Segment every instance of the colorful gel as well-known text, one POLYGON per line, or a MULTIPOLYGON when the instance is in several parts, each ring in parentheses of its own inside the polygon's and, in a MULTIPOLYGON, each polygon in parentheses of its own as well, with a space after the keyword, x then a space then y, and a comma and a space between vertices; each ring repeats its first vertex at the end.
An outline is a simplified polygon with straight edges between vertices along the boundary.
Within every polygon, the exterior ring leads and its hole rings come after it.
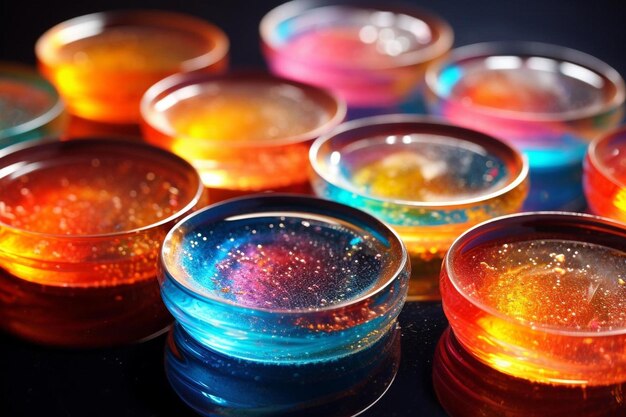
MULTIPOLYGON (((494 239, 480 233, 480 227, 469 233, 476 234, 477 243, 452 255, 448 271, 443 274, 445 283, 444 307, 455 333, 462 345, 480 360, 499 371, 517 377, 545 383, 561 383, 577 385, 598 385, 618 383, 626 380, 626 253, 623 241, 614 240, 615 247, 593 242, 566 239, 564 234, 571 234, 573 239, 587 238, 589 232, 604 238, 602 227, 580 231, 572 227, 569 232, 558 232, 557 227, 566 227, 562 216, 556 215, 543 234, 529 232, 526 238, 518 235, 515 227, 498 231, 490 229, 494 239)), ((530 216, 521 216, 517 227, 527 227, 534 219, 530 216)), ((582 221, 592 222, 596 219, 591 217, 582 221)), ((621 227, 616 223, 610 227, 621 227)))
POLYGON ((388 105, 401 101, 422 79, 424 70, 428 63, 445 53, 451 47, 452 37, 450 28, 442 21, 419 10, 392 10, 365 8, 361 3, 336 5, 325 2, 312 2, 296 1, 284 6, 279 6, 267 14, 261 23, 261 34, 264 42, 266 58, 273 72, 285 77, 330 89, 346 99, 351 106, 366 107, 388 105))
MULTIPOLYGON (((2 179, 3 193, 0 202, 0 221, 12 227, 37 233, 71 235, 95 235, 128 231, 156 223, 176 213, 192 197, 179 188, 178 181, 163 168, 143 161, 93 157, 89 160, 69 161, 61 165, 50 163, 37 169, 28 165, 11 173, 11 177, 2 179)), ((60 257, 68 257, 67 253, 59 253, 60 257)), ((19 248, 23 251, 29 248, 19 248)))
POLYGON ((413 298, 425 299, 438 298, 439 271, 441 260, 452 241, 471 225, 498 215, 512 213, 520 208, 525 195, 525 170, 520 156, 507 146, 493 139, 486 139, 476 132, 465 131, 415 118, 399 119, 395 115, 352 122, 345 125, 346 129, 329 138, 322 139, 314 144, 312 151, 312 163, 316 174, 312 182, 316 193, 326 198, 365 210, 386 222, 399 232, 411 256, 413 274, 408 295, 413 298), (367 135, 367 129, 377 131, 367 135))
POLYGON ((603 246, 573 241, 553 240, 532 240, 508 243, 496 243, 479 247, 456 259, 455 269, 460 275, 472 275, 472 282, 460 289, 466 294, 485 306, 531 326, 545 326, 565 330, 602 332, 623 329, 626 325, 626 253, 603 246))
POLYGON ((169 325, 171 318, 162 302, 156 279, 159 249, 166 234, 175 222, 204 202, 202 182, 192 166, 176 156, 145 144, 107 139, 86 139, 66 142, 38 142, 28 146, 13 147, 0 154, 0 255, 0 312, 2 328, 21 337, 41 343, 79 347, 98 347, 138 341, 156 335, 169 325))
POLYGON ((175 325, 169 337, 165 357, 166 374, 174 390, 189 406, 202 415, 211 417, 241 415, 300 416, 304 415, 335 417, 357 415, 377 401, 388 389, 398 370, 400 363, 400 330, 396 328, 370 347, 345 358, 308 365, 276 365, 247 361, 222 355, 206 348, 188 335, 180 325, 175 325))
POLYGON ((598 215, 607 217, 626 222, 626 134, 622 129, 599 139, 592 143, 585 161, 583 183, 588 204, 592 212, 598 215))
POLYGON ((233 357, 269 363, 301 363, 328 360, 348 355, 368 346, 388 332, 403 302, 408 277, 407 260, 396 237, 381 224, 366 224, 372 217, 352 225, 345 212, 333 213, 336 207, 351 213, 352 209, 321 200, 292 196, 266 197, 232 200, 199 212, 175 228, 166 239, 163 250, 164 276, 162 280, 162 292, 166 305, 190 335, 208 348, 233 357), (267 349, 258 350, 258 343, 268 344, 267 349), (250 211, 256 204, 261 204, 261 210, 250 211))
POLYGON ((65 121, 64 108, 59 96, 53 87, 31 69, 17 65, 0 64, 0 148, 24 141, 61 133, 65 121))
POLYGON ((24 159, 8 154, 0 162, 10 159, 0 180, 3 192, 0 198, 0 228, 6 231, 0 239, 0 265, 10 273, 27 280, 54 285, 98 286, 130 282, 155 277, 159 244, 167 230, 156 226, 167 223, 198 198, 199 189, 192 186, 192 168, 180 161, 181 167, 166 159, 158 149, 130 143, 111 141, 108 146, 99 141, 79 141, 32 148, 32 156, 27 153, 28 149, 21 150, 24 159), (24 261, 16 261, 12 256, 17 256, 24 261), (35 264, 27 259, 38 260, 35 264))
POLYGON ((354 151, 342 154, 346 187, 354 187, 362 193, 372 196, 410 201, 433 202, 460 201, 477 197, 494 192, 503 187, 509 179, 510 175, 504 162, 488 152, 484 147, 444 136, 409 134, 401 137, 391 136, 371 138, 352 144, 354 151))
POLYGON ((453 52, 451 59, 440 67, 432 69, 427 78, 431 94, 429 106, 432 113, 444 116, 453 123, 482 131, 504 139, 521 149, 529 157, 531 190, 525 208, 530 210, 579 209, 584 207, 581 185, 581 164, 589 142, 602 133, 618 124, 623 111, 624 89, 622 78, 613 69, 589 56, 554 46, 537 44, 487 44, 465 47, 453 52))
MULTIPOLYGON (((300 217, 281 216, 277 217, 259 217, 243 220, 233 220, 203 229, 196 229, 195 234, 182 241, 175 261, 185 273, 179 280, 203 296, 220 298, 242 306, 280 310, 316 309, 343 303, 348 299, 357 298, 373 290, 384 268, 389 268, 391 260, 383 256, 385 248, 358 231, 336 224, 329 223, 332 219, 317 220, 312 218, 304 220, 300 217), (210 259, 206 259, 206 253, 213 253, 210 259)), ((348 326, 354 323, 344 323, 348 326)))
POLYGON ((201 70, 217 71, 225 67, 225 57, 228 47, 225 35, 218 29, 207 23, 188 16, 164 12, 118 12, 94 14, 73 19, 56 26, 41 37, 36 48, 42 72, 55 84, 63 96, 71 113, 87 119, 118 123, 137 123, 139 119, 139 101, 144 92, 157 81, 178 71, 201 70))
POLYGON ((263 74, 242 74, 216 78, 194 74, 167 79, 153 87, 147 94, 142 109, 144 120, 145 135, 149 141, 172 151, 193 163, 200 173, 205 185, 217 191, 231 190, 250 191, 274 189, 307 183, 307 174, 309 141, 341 121, 345 114, 345 106, 333 97, 320 90, 263 74))
POLYGON ((626 414, 626 404, 623 400, 623 392, 626 387, 625 383, 597 386, 576 386, 541 384, 501 373, 479 361, 458 342, 450 329, 444 332, 438 344, 433 361, 433 385, 439 401, 450 417, 476 417, 476 409, 486 416, 531 417, 548 416, 591 417, 613 417, 626 414))

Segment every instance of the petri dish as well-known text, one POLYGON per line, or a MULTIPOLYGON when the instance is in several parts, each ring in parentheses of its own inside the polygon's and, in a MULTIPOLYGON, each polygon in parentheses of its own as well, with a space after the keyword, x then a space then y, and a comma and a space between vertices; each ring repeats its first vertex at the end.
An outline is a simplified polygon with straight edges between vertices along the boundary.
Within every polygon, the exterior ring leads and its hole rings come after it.
POLYGON ((85 15, 62 22, 45 32, 36 43, 35 50, 41 71, 57 88, 66 103, 69 113, 83 118, 102 122, 127 124, 140 122, 139 103, 144 92, 153 84, 170 74, 186 71, 222 72, 226 69, 229 42, 225 34, 216 26, 192 16, 179 13, 154 10, 119 10, 85 15))
POLYGON ((494 42, 466 46, 453 50, 447 60, 429 68, 426 78, 426 93, 429 112, 444 117, 451 123, 486 132, 507 141, 524 152, 529 159, 531 188, 525 206, 525 210, 561 210, 574 211, 584 209, 585 202, 582 191, 582 162, 589 143, 598 136, 617 126, 622 116, 625 96, 624 81, 615 70, 605 63, 587 54, 560 46, 529 42, 494 42))
POLYGON ((335 92, 346 100, 351 107, 381 107, 399 103, 422 81, 427 65, 446 54, 452 45, 453 35, 450 26, 442 19, 428 12, 407 5, 401 6, 381 2, 353 1, 343 2, 316 0, 312 1, 298 0, 279 5, 264 16, 260 25, 263 52, 270 69, 275 74, 328 89, 335 92))
POLYGON ((223 76, 190 73, 174 75, 154 85, 142 99, 143 134, 148 141, 172 151, 191 162, 199 171, 204 183, 211 191, 210 195, 251 193, 255 191, 278 190, 307 184, 308 152, 311 141, 339 124, 345 116, 346 107, 344 102, 324 90, 262 73, 239 73, 223 76))
POLYGON ((311 148, 310 159, 313 169, 311 179, 314 191, 319 196, 365 210, 393 227, 402 237, 411 257, 412 273, 409 291, 409 299, 439 299, 439 273, 443 256, 454 239, 470 227, 484 220, 520 210, 527 191, 527 163, 521 154, 505 143, 485 134, 446 124, 434 119, 407 115, 389 115, 351 121, 315 141, 311 148))
MULTIPOLYGON (((197 173, 192 166, 180 158, 161 149, 144 144, 104 138, 76 141, 21 144, 0 150, 0 186, 3 192, 0 198, 0 268, 3 273, 3 286, 14 291, 4 308, 11 317, 5 324, 16 333, 45 343, 75 345, 98 345, 109 338, 116 341, 126 328, 132 327, 138 311, 144 311, 154 317, 153 309, 145 308, 143 297, 151 299, 160 312, 160 330, 171 321, 158 298, 157 272, 159 248, 165 235, 177 220, 204 204, 204 188, 197 173), (71 329, 82 325, 81 335, 71 329), (110 333, 98 334, 99 327, 110 333), (110 326, 115 321, 120 327, 110 326)), ((135 327, 136 333, 126 341, 139 340, 154 332, 135 327)), ((146 323, 151 318, 138 317, 146 323)))
POLYGON ((166 305, 177 321, 191 337, 209 349, 230 357, 271 364, 304 364, 328 361, 351 355, 373 344, 395 327, 396 319, 405 300, 410 266, 404 246, 392 230, 366 213, 332 202, 305 196, 271 194, 230 200, 207 207, 177 224, 166 237, 162 250, 161 292, 166 305))
POLYGON ((453 243, 444 261, 441 282, 444 311, 458 342, 478 360, 505 374, 541 383, 590 386, 616 384, 626 380, 626 314, 622 306, 626 299, 626 282, 624 265, 626 261, 626 229, 623 224, 599 217, 570 213, 545 212, 513 215, 486 222, 466 232, 453 243))

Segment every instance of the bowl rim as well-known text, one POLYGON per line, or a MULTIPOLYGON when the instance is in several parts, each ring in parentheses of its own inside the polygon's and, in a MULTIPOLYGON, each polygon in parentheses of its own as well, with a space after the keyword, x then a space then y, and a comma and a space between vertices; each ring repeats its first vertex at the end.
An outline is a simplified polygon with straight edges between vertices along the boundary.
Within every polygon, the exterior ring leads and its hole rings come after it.
POLYGON ((623 78, 615 69, 603 61, 589 54, 570 48, 548 43, 528 41, 496 41, 471 44, 459 47, 452 50, 447 58, 428 67, 425 76, 425 89, 440 101, 462 106, 466 111, 488 117, 527 122, 558 122, 578 120, 603 114, 616 110, 623 106, 626 99, 626 88, 623 78), (439 86, 439 76, 443 69, 464 60, 486 58, 498 55, 525 57, 538 57, 567 62, 588 69, 611 83, 615 90, 613 96, 607 101, 598 106, 588 106, 577 109, 551 113, 531 112, 512 110, 499 109, 495 107, 469 104, 460 99, 443 95, 439 86))
MULTIPOLYGON (((35 52, 38 60, 47 65, 54 65, 64 61, 55 53, 58 49, 73 42, 93 36, 100 33, 114 22, 135 22, 136 27, 168 27, 168 24, 150 22, 146 23, 141 19, 175 19, 175 21, 183 21, 188 33, 196 33, 205 40, 209 40, 214 44, 211 49, 197 56, 182 61, 170 71, 195 71, 214 64, 226 58, 230 47, 230 42, 225 32, 216 25, 190 14, 181 12, 155 9, 118 9, 87 14, 63 21, 55 25, 43 33, 35 43, 35 52), (70 41, 61 43, 52 41, 54 37, 65 31, 75 32, 70 41), (75 27, 86 25, 92 30, 80 31, 75 27)), ((153 72, 151 69, 144 72, 153 72)))
POLYGON ((429 116, 402 114, 390 114, 353 120, 342 124, 335 129, 315 140, 310 148, 309 159, 313 171, 328 183, 340 189, 348 191, 363 198, 385 204, 389 203, 413 208, 438 209, 456 209, 479 204, 504 195, 520 186, 528 179, 529 165, 527 157, 519 151, 504 141, 487 134, 459 126, 448 124, 443 118, 429 116), (496 146, 500 147, 510 153, 512 159, 519 164, 519 172, 508 180, 506 185, 492 192, 474 197, 461 200, 432 202, 408 200, 380 197, 363 192, 350 185, 349 187, 333 178, 323 169, 318 162, 322 146, 326 143, 332 141, 335 137, 354 130, 365 129, 369 127, 391 127, 405 124, 415 125, 416 131, 411 133, 419 133, 420 126, 441 129, 441 133, 428 133, 436 135, 445 136, 447 130, 452 134, 457 133, 454 139, 476 144, 475 140, 467 139, 461 135, 470 136, 475 139, 485 140, 496 146))
POLYGON ((626 127, 620 127, 596 138, 589 146, 587 154, 590 164, 605 178, 617 186, 617 187, 626 189, 626 182, 622 181, 614 175, 612 174, 598 154, 599 147, 617 138, 624 137, 624 141, 626 144, 626 127))
POLYGON ((169 76, 157 82, 146 91, 141 100, 140 111, 142 122, 163 135, 189 141, 207 141, 206 146, 234 149, 257 148, 269 148, 311 141, 338 125, 345 119, 347 112, 347 105, 345 100, 328 90, 307 84, 277 76, 261 71, 236 71, 225 74, 190 73, 177 73, 169 76), (318 97, 314 101, 319 105, 320 98, 333 104, 336 110, 333 114, 329 113, 329 119, 309 131, 269 141, 247 140, 216 140, 208 138, 198 138, 187 135, 179 135, 173 129, 159 126, 152 121, 150 115, 156 101, 168 96, 172 93, 188 86, 219 82, 234 83, 261 83, 269 85, 288 85, 303 90, 308 97, 318 97))
MULTIPOLYGON (((117 138, 93 137, 77 138, 67 141, 52 140, 47 138, 15 144, 0 150, 0 164, 2 159, 20 153, 28 154, 39 150, 59 148, 84 148, 86 156, 93 146, 111 147, 125 154, 133 153, 145 155, 150 154, 159 154, 162 158, 171 160, 175 164, 180 165, 184 170, 195 176, 197 183, 195 191, 188 202, 174 213, 157 221, 143 226, 121 231, 95 234, 71 234, 49 233, 30 230, 10 225, 0 220, 0 230, 4 229, 16 234, 37 237, 43 239, 52 239, 63 241, 107 240, 114 238, 134 235, 158 228, 179 218, 185 213, 193 209, 202 199, 205 190, 199 174, 195 168, 186 160, 166 150, 149 144, 117 138)), ((3 172, 6 167, 0 166, 0 179, 4 177, 3 172)))
POLYGON ((19 124, 2 129, 0 129, 0 147, 3 140, 37 129, 42 127, 63 115, 65 108, 63 100, 54 86, 49 81, 42 77, 32 68, 26 65, 10 62, 4 62, 0 64, 0 78, 6 78, 22 80, 30 87, 39 91, 43 92, 51 98, 52 104, 46 111, 35 117, 19 124))
POLYGON ((575 229, 584 226, 594 226, 596 231, 600 230, 609 233, 620 233, 626 236, 626 225, 611 219, 590 214, 559 211, 535 211, 502 216, 490 219, 472 227, 456 238, 450 247, 443 261, 442 275, 444 270, 450 284, 454 287, 456 292, 468 302, 480 310, 494 317, 519 327, 527 328, 549 334, 572 337, 591 338, 626 335, 626 324, 620 328, 606 331, 568 330, 555 326, 543 324, 530 324, 524 321, 517 320, 484 303, 477 300, 470 296, 460 287, 454 267, 454 261, 460 246, 470 241, 475 234, 484 230, 488 232, 494 230, 499 230, 511 223, 518 224, 522 222, 529 223, 535 221, 540 221, 544 224, 549 220, 560 220, 571 228, 566 232, 575 237, 575 229))
POLYGON ((371 215, 358 209, 331 201, 304 195, 284 193, 260 193, 226 200, 207 206, 188 215, 176 224, 166 235, 160 250, 159 263, 160 268, 159 281, 163 286, 163 279, 167 279, 192 298, 205 303, 211 303, 230 307, 243 314, 255 314, 260 313, 284 316, 305 316, 336 311, 363 303, 368 299, 389 291, 393 284, 405 272, 410 274, 410 266, 408 252, 398 233, 383 222, 371 215), (260 214, 293 213, 295 216, 312 213, 335 218, 343 222, 352 223, 353 219, 372 225, 372 229, 384 232, 391 242, 389 252, 396 248, 392 256, 393 264, 397 263, 397 268, 390 272, 380 286, 354 298, 350 298, 339 303, 316 308, 296 309, 276 309, 253 306, 242 305, 227 299, 200 293, 185 283, 180 281, 170 270, 168 261, 172 256, 167 254, 171 247, 174 234, 188 223, 195 225, 202 223, 202 217, 214 211, 227 211, 211 221, 211 223, 223 221, 233 217, 244 218, 249 215, 256 217, 260 214), (282 208, 269 207, 273 210, 263 210, 262 205, 275 204, 282 208), (323 212, 325 209, 332 212, 333 216, 323 212), (242 211, 242 205, 246 205, 246 211, 242 211), (399 256, 399 261, 393 260, 395 256, 399 256))
MULTIPOLYGON (((337 0, 293 0, 273 8, 264 15, 259 24, 259 28, 262 44, 268 48, 280 54, 282 48, 272 41, 275 28, 285 20, 298 17, 313 10, 326 7, 350 8, 364 10, 369 9, 406 15, 417 19, 423 22, 428 26, 432 33, 436 32, 438 36, 436 40, 428 44, 423 48, 407 53, 399 55, 396 60, 398 64, 390 65, 372 65, 355 67, 342 64, 328 64, 322 65, 332 68, 349 70, 355 68, 371 70, 381 70, 413 66, 424 63, 443 55, 453 46, 454 36, 452 28, 446 21, 436 14, 407 3, 400 3, 395 1, 387 2, 380 0, 349 0, 341 2, 337 0)), ((289 57, 292 60, 306 65, 310 64, 305 61, 289 57)))

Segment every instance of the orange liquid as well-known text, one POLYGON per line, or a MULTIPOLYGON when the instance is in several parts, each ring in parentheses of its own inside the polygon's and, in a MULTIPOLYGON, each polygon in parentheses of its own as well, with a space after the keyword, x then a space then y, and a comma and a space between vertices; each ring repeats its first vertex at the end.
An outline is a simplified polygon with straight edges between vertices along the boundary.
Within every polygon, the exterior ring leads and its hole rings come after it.
MULTIPOLYGON (((135 123, 139 121, 139 102, 144 92, 152 85, 161 79, 176 72, 184 70, 182 63, 207 53, 213 46, 207 44, 206 40, 173 28, 156 28, 136 26, 116 26, 105 30, 92 36, 64 44, 63 34, 55 34, 46 46, 51 50, 45 52, 55 57, 50 63, 40 60, 41 71, 57 86, 71 113, 87 119, 117 123, 135 123)), ((225 59, 207 69, 216 72, 225 68, 225 59)))
POLYGON ((565 240, 530 240, 510 243, 496 243, 477 247, 455 258, 454 268, 457 279, 456 287, 467 297, 482 306, 482 311, 452 290, 446 303, 447 313, 467 323, 454 328, 460 342, 480 359, 499 371, 522 378, 543 382, 565 382, 575 384, 605 384, 626 379, 626 253, 605 246, 565 240))
POLYGON ((148 127, 147 136, 149 140, 171 150, 191 162, 199 171, 205 185, 211 188, 237 190, 262 190, 279 188, 307 182, 308 152, 309 143, 300 139, 330 120, 331 115, 316 102, 306 97, 305 92, 294 86, 275 84, 250 82, 215 82, 202 84, 192 91, 187 87, 169 95, 155 104, 155 110, 148 117, 159 130, 148 127))
POLYGON ((156 275, 158 251, 166 230, 162 228, 140 233, 124 233, 164 221, 185 207, 193 198, 194 191, 188 190, 184 177, 147 161, 94 156, 91 160, 85 157, 74 160, 67 158, 61 166, 52 161, 44 162, 38 168, 27 164, 11 176, 0 178, 0 185, 3 191, 0 197, 0 230, 3 223, 9 227, 0 236, 0 266, 20 278, 55 285, 99 286, 116 284, 150 278, 156 275), (13 262, 10 254, 18 254, 30 262, 13 262), (102 237, 115 232, 119 237, 102 237))

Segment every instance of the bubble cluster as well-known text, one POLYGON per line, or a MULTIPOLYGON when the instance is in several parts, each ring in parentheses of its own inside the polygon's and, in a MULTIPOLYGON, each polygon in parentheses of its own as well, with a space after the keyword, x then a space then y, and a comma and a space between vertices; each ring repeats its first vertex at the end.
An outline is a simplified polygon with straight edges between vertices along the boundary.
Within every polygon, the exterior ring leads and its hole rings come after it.
POLYGON ((291 215, 268 216, 235 219, 187 231, 176 254, 176 264, 182 270, 177 278, 202 295, 225 300, 244 306, 276 310, 316 309, 339 304, 362 296, 385 283, 380 281, 385 268, 389 268, 393 261, 386 253, 387 247, 378 240, 354 228, 322 218, 295 217, 291 215))

